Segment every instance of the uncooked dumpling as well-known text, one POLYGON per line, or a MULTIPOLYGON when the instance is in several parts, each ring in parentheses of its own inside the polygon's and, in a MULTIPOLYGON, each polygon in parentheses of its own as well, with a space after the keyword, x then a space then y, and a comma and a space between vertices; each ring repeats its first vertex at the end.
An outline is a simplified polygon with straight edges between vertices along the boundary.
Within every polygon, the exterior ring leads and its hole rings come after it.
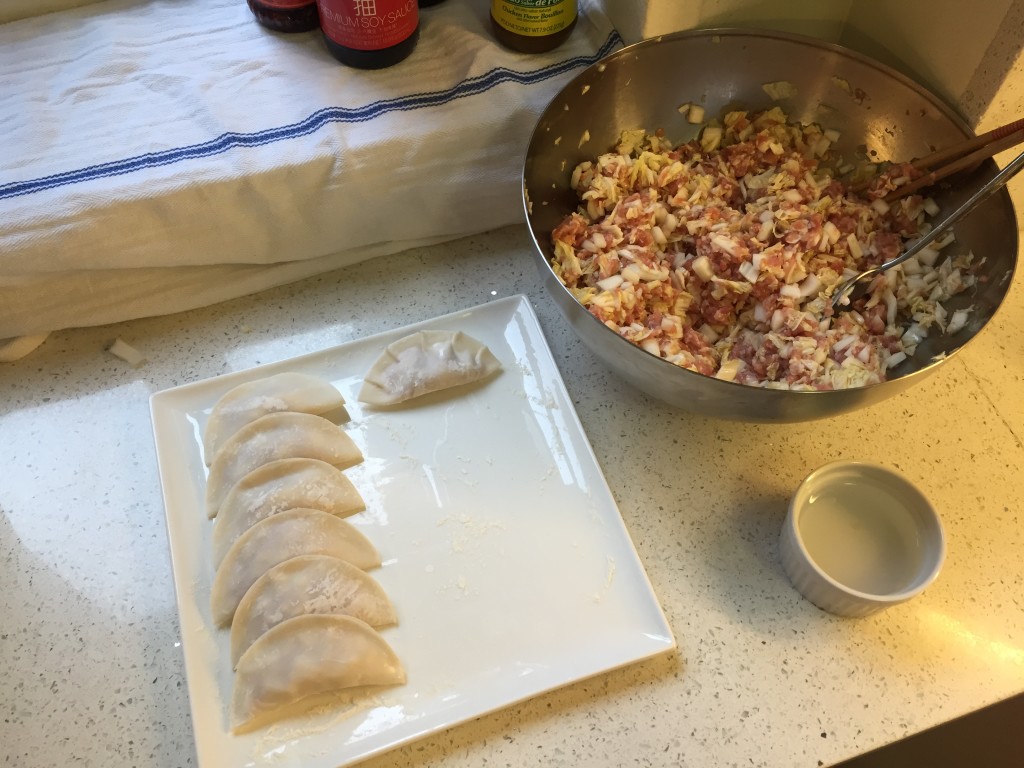
POLYGON ((216 572, 211 591, 211 609, 215 624, 222 627, 228 626, 242 598, 255 581, 274 566, 299 555, 321 554, 339 558, 364 571, 379 566, 381 562, 380 555, 372 543, 350 523, 322 511, 309 509, 294 509, 271 516, 256 524, 243 534, 228 551, 216 572))
POLYGON ((321 416, 292 412, 278 412, 261 417, 243 427, 225 442, 214 458, 207 481, 206 502, 208 517, 215 517, 229 490, 248 473, 269 462, 289 458, 315 458, 343 469, 363 461, 362 453, 349 435, 340 427, 321 416))
POLYGON ((302 412, 317 415, 341 409, 345 400, 336 388, 327 381, 312 375, 295 372, 285 372, 241 384, 231 389, 220 398, 213 407, 204 432, 204 453, 206 464, 211 464, 217 452, 227 439, 245 425, 266 414, 283 411, 302 412))
POLYGON ((358 396, 360 401, 377 406, 396 404, 432 392, 485 379, 501 369, 501 364, 486 346, 462 332, 440 331, 419 331, 388 345, 367 374, 358 396))
POLYGON ((384 589, 369 575, 344 560, 326 555, 305 555, 290 559, 272 568, 257 579, 245 594, 236 611, 231 628, 231 647, 232 665, 237 666, 239 659, 255 640, 273 627, 293 617, 308 614, 337 614, 353 616, 376 628, 397 623, 395 611, 384 589))
POLYGON ((364 510, 365 503, 352 481, 337 467, 317 459, 297 458, 277 460, 261 466, 246 475, 231 488, 220 507, 213 530, 212 541, 214 567, 219 566, 226 552, 243 533, 258 522, 274 514, 294 508, 314 508, 343 518, 364 510))
POLYGON ((239 660, 231 705, 231 727, 237 732, 268 723, 275 715, 295 713, 302 703, 315 704, 325 695, 360 686, 398 685, 405 682, 406 676, 399 658, 380 634, 364 622, 349 616, 322 614, 295 617, 279 624, 257 639, 239 660))

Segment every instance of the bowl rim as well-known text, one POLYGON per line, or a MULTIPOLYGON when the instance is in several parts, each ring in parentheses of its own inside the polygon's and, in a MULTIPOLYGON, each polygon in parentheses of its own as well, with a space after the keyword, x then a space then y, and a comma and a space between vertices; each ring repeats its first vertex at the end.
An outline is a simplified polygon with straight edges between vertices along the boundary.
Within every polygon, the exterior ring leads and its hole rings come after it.
POLYGON ((945 562, 947 551, 947 536, 940 515, 926 494, 914 483, 902 473, 892 468, 875 462, 856 460, 836 460, 818 467, 806 475, 798 485, 790 498, 785 525, 805 566, 810 568, 820 578, 849 598, 873 605, 887 606, 904 602, 921 593, 936 580, 945 562), (894 592, 881 594, 862 591, 837 580, 820 567, 809 551, 800 532, 799 518, 803 510, 799 503, 813 485, 827 483, 830 475, 837 475, 841 473, 852 473, 861 477, 880 476, 910 492, 920 503, 918 507, 924 515, 914 517, 918 523, 925 522, 931 539, 936 542, 936 547, 927 547, 927 556, 933 561, 922 577, 915 579, 912 587, 894 592))

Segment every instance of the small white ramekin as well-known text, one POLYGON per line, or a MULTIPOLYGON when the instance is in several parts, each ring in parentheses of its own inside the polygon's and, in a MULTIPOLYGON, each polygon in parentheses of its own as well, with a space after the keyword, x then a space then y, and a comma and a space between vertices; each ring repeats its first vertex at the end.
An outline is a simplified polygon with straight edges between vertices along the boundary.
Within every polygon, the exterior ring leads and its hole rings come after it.
POLYGON ((944 532, 938 514, 923 493, 907 479, 891 469, 865 462, 843 461, 821 466, 806 477, 792 496, 780 538, 780 555, 783 568, 796 590, 819 608, 841 616, 862 617, 913 598, 935 580, 944 561, 946 549, 944 532))

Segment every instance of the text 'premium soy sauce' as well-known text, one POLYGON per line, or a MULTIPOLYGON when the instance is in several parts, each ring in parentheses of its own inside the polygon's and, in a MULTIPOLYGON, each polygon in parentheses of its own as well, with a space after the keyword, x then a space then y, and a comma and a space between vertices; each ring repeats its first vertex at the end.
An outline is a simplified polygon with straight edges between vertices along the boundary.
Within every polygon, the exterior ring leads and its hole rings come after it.
POLYGON ((327 48, 336 59, 349 66, 366 69, 378 69, 396 64, 411 54, 417 43, 419 35, 419 9, 417 0, 318 0, 320 23, 327 48))

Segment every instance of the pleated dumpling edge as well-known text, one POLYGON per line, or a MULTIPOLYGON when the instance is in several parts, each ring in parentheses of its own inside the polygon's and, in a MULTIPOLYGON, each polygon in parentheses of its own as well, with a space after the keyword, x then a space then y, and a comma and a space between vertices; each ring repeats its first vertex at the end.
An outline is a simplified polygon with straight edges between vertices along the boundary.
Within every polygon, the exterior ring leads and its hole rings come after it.
POLYGON ((318 702, 320 698, 353 688, 399 685, 406 682, 406 672, 397 654, 378 632, 361 620, 339 614, 308 614, 286 620, 272 628, 255 641, 240 658, 235 678, 231 706, 231 728, 234 733, 243 733, 293 712, 297 714, 318 702))
POLYGON ((300 412, 319 415, 331 412, 337 413, 343 408, 345 401, 341 394, 328 380, 309 374, 288 371, 242 383, 225 392, 213 406, 203 434, 203 442, 205 462, 209 466, 222 445, 241 428, 260 417, 270 413, 284 411, 300 412))
POLYGON ((406 336, 387 346, 368 371, 358 395, 360 401, 372 406, 386 406, 399 404, 423 395, 483 380, 502 370, 501 363, 485 344, 460 331, 423 330, 406 336))

